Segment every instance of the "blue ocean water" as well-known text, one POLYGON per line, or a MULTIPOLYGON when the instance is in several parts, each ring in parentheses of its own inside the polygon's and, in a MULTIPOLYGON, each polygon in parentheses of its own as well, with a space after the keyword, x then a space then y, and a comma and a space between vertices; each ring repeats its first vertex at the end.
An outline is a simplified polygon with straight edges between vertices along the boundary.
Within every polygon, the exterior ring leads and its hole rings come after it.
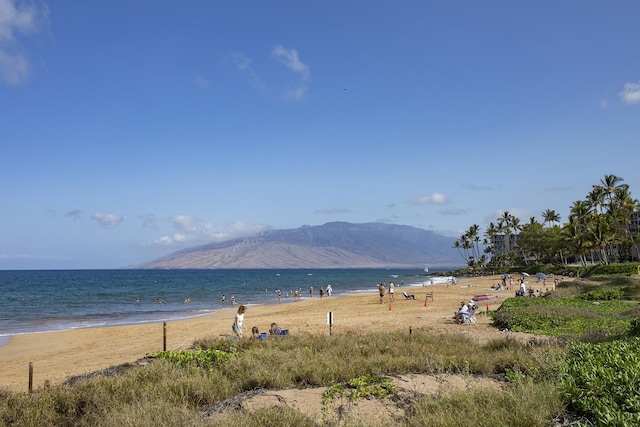
MULTIPOLYGON (((294 301, 286 296, 289 291, 301 288, 303 298, 309 298, 309 289, 312 285, 317 298, 319 288, 331 284, 335 295, 356 292, 376 292, 378 283, 391 281, 406 286, 422 286, 422 281, 431 281, 422 270, 357 269, 317 270, 296 269, 292 270, 112 270, 0 271, 0 345, 10 335, 35 332, 165 321, 207 314, 228 306, 233 293, 237 304, 249 305, 278 303, 277 289, 281 290, 283 303, 294 301), (226 295, 226 304, 222 303, 222 294, 226 295)), ((436 283, 442 283, 446 278, 436 277, 436 283)))

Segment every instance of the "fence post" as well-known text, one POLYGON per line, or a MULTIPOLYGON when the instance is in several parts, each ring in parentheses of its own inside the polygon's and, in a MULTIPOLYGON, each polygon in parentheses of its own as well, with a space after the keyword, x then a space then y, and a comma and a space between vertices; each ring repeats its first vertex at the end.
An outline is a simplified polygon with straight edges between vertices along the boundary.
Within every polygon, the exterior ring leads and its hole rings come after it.
POLYGON ((166 322, 163 322, 163 351, 167 352, 166 351, 166 322))
POLYGON ((33 389, 33 362, 29 362, 28 379, 28 389, 29 393, 31 393, 33 389))

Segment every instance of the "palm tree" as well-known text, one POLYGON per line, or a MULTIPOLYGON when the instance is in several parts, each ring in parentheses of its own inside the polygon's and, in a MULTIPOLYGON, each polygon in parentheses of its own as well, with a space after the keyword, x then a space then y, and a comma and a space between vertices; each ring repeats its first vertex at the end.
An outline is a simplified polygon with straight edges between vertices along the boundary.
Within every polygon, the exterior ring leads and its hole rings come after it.
POLYGON ((617 184, 623 181, 623 179, 614 175, 605 175, 604 179, 601 179, 600 181, 602 185, 596 185, 592 187, 599 188, 599 191, 603 200, 603 205, 606 205, 610 209, 612 208, 615 190, 622 187, 629 187, 625 184, 617 184))
POLYGON ((544 222, 549 224, 551 227, 552 223, 560 222, 560 215, 555 212, 555 210, 546 209, 542 214, 544 222))

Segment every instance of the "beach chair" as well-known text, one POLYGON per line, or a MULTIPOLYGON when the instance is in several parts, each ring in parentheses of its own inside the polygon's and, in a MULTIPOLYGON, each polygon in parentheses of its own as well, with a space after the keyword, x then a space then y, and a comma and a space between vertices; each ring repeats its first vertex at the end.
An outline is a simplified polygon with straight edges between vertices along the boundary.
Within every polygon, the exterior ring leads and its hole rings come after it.
POLYGON ((430 293, 429 291, 426 295, 425 301, 429 299, 430 298, 433 302, 434 298, 434 293, 432 290, 430 293))
POLYGON ((404 290, 402 293, 402 295, 403 295, 405 299, 411 300, 415 300, 415 295, 411 295, 407 294, 404 290))

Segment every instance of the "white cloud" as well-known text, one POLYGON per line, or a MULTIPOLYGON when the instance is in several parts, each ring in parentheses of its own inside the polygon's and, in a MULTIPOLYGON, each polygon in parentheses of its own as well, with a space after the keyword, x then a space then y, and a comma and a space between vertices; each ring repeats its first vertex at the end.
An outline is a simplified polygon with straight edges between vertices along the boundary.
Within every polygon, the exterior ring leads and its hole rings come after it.
POLYGON ((310 75, 308 66, 301 62, 298 56, 298 52, 294 49, 287 49, 280 45, 277 45, 272 50, 272 55, 278 59, 284 66, 299 74, 304 81, 308 80, 310 75))
POLYGON ((640 103, 640 81, 637 83, 626 83, 623 90, 619 94, 623 102, 629 105, 637 104, 640 103))
POLYGON ((415 204, 419 205, 428 204, 444 204, 448 203, 448 199, 446 195, 442 193, 438 192, 434 192, 431 196, 417 196, 409 199, 408 202, 410 204, 415 204))
POLYGON ((91 219, 95 220, 105 228, 114 228, 126 219, 126 217, 108 213, 102 212, 97 212, 92 215, 91 219))
POLYGON ((218 242, 255 235, 268 229, 269 227, 263 224, 239 222, 232 222, 223 226, 191 216, 183 215, 177 215, 168 219, 178 231, 172 235, 163 236, 149 243, 150 246, 174 246, 181 247, 192 246, 214 242, 218 242))
POLYGON ((15 0, 0 0, 0 79, 9 85, 14 86, 24 83, 28 80, 30 72, 29 61, 17 36, 34 33, 46 23, 48 14, 47 8, 43 6, 38 7, 34 4, 17 6, 15 0))
POLYGON ((306 82, 309 80, 310 74, 309 67, 305 64, 301 62, 298 56, 298 52, 294 49, 287 49, 280 45, 279 45, 272 48, 272 56, 279 60, 284 66, 298 74, 302 80, 302 84, 295 84, 288 88, 283 93, 283 97, 288 100, 299 101, 305 98, 307 88, 306 82))

